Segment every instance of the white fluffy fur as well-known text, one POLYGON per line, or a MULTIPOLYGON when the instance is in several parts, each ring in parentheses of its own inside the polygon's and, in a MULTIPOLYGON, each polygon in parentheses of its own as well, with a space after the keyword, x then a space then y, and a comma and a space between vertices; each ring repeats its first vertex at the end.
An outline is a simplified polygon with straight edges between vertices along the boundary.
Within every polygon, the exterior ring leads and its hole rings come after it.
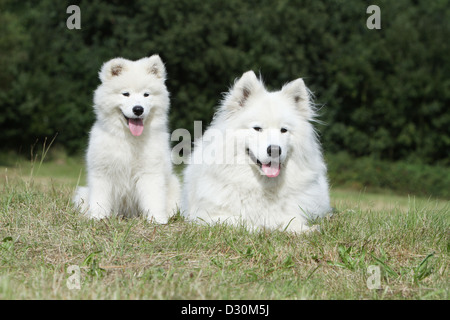
POLYGON ((99 74, 101 82, 94 95, 94 106, 96 121, 91 130, 86 158, 88 186, 77 189, 74 201, 89 218, 100 219, 116 214, 131 216, 142 214, 148 219, 160 223, 166 223, 177 207, 180 186, 177 178, 173 173, 170 158, 169 135, 167 125, 167 115, 169 108, 169 94, 165 85, 165 67, 158 54, 136 61, 132 61, 121 58, 112 59, 104 64, 99 74), (144 129, 140 136, 132 136, 125 117, 134 117, 132 109, 137 105, 142 106, 145 110, 139 118, 143 119, 144 129), (123 92, 128 92, 130 96, 124 96, 123 92))
POLYGON ((244 74, 229 91, 202 139, 196 142, 191 161, 184 173, 184 182, 182 198, 182 212, 189 219, 203 223, 225 222, 235 225, 244 225, 252 231, 261 228, 278 229, 299 232, 308 230, 307 221, 312 218, 322 217, 331 211, 325 165, 314 129, 311 123, 315 114, 311 104, 309 92, 301 78, 289 83, 278 92, 268 92, 253 72, 249 71, 244 74), (261 169, 256 163, 255 158, 265 163, 271 160, 267 153, 268 145, 276 145, 281 147, 282 152, 278 160, 281 164, 281 171, 277 177, 269 177, 263 174, 261 169), (258 126, 263 130, 257 131, 253 128, 258 126), (281 133, 282 127, 288 131, 281 133))

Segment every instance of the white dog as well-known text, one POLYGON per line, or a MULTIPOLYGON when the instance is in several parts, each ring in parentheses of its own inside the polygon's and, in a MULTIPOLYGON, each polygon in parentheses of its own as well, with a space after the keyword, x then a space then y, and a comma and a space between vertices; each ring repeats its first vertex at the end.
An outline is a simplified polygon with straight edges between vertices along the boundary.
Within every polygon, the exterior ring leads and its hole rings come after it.
POLYGON ((331 211, 326 170, 317 136, 311 123, 315 115, 310 99, 309 92, 301 78, 289 83, 278 92, 268 92, 253 72, 249 71, 238 80, 228 93, 203 138, 196 142, 190 163, 184 173, 184 183, 182 201, 182 212, 189 219, 205 223, 225 222, 235 225, 244 225, 251 230, 262 228, 277 229, 301 232, 308 230, 308 220, 325 215, 331 211))
POLYGON ((78 188, 74 201, 89 218, 100 219, 116 214, 127 216, 144 215, 149 221, 153 220, 158 223, 166 223, 177 208, 180 186, 177 177, 173 174, 170 153, 167 115, 169 108, 169 94, 165 85, 166 72, 163 62, 157 54, 134 62, 121 58, 112 59, 103 65, 99 74, 101 82, 94 95, 94 106, 96 121, 90 133, 89 144, 86 158, 88 187, 78 188))

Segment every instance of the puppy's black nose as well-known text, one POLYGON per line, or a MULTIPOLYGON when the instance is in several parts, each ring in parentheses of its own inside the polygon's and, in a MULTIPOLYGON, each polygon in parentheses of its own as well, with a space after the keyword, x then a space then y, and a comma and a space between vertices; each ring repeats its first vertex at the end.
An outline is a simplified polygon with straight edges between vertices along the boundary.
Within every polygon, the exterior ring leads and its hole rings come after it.
POLYGON ((280 146, 276 145, 269 145, 267 149, 267 152, 269 156, 272 156, 272 153, 274 157, 279 157, 281 155, 282 151, 280 146))
POLYGON ((135 115, 138 116, 142 115, 144 111, 144 108, 141 106, 134 106, 132 110, 135 115))

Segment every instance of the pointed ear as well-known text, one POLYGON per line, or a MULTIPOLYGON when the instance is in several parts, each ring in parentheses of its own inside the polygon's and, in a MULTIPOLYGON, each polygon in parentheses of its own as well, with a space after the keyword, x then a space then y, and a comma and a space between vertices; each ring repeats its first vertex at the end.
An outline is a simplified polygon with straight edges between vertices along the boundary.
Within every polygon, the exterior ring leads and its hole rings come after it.
POLYGON ((104 82, 110 80, 115 77, 119 76, 121 74, 126 70, 126 66, 128 62, 129 61, 123 58, 115 58, 113 59, 108 61, 104 63, 99 73, 99 77, 102 82, 104 82))
POLYGON ((284 93, 292 98, 296 104, 300 103, 302 101, 308 101, 309 99, 309 94, 305 84, 302 78, 299 78, 283 86, 282 91, 284 93))
POLYGON ((146 61, 147 72, 152 75, 156 76, 158 78, 163 80, 163 82, 166 78, 166 70, 163 62, 158 54, 155 54, 148 58, 144 58, 146 61))
POLYGON ((288 96, 295 104, 299 110, 305 113, 308 117, 312 117, 314 113, 311 107, 310 102, 310 93, 305 84, 302 78, 299 78, 287 84, 282 88, 281 92, 288 96))
POLYGON ((259 79, 258 79, 253 71, 249 71, 244 73, 240 79, 235 82, 234 86, 230 90, 226 96, 224 103, 225 106, 229 108, 239 108, 244 106, 249 97, 255 93, 259 89, 263 88, 263 85, 259 79))

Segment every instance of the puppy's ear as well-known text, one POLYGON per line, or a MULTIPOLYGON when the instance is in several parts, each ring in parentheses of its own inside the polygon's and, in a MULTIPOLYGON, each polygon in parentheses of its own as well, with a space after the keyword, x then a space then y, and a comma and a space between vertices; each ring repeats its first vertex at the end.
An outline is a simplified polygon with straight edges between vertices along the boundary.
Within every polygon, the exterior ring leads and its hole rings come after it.
POLYGON ((311 106, 311 93, 307 88, 302 78, 300 78, 286 84, 282 89, 281 92, 288 96, 300 111, 309 119, 314 116, 314 112, 311 106))
POLYGON ((158 79, 162 79, 164 81, 166 78, 166 70, 164 64, 159 55, 155 54, 148 58, 143 58, 146 60, 146 64, 147 72, 152 75, 156 76, 158 79))
POLYGON ((112 79, 112 78, 120 76, 126 69, 126 66, 128 62, 129 61, 123 58, 115 58, 104 63, 99 73, 99 77, 102 82, 104 82, 112 79))
POLYGON ((250 96, 251 96, 257 91, 264 87, 260 80, 258 79, 253 71, 249 71, 244 73, 240 79, 236 81, 234 85, 230 90, 226 96, 224 102, 225 107, 235 109, 237 109, 245 106, 246 103, 250 96))

